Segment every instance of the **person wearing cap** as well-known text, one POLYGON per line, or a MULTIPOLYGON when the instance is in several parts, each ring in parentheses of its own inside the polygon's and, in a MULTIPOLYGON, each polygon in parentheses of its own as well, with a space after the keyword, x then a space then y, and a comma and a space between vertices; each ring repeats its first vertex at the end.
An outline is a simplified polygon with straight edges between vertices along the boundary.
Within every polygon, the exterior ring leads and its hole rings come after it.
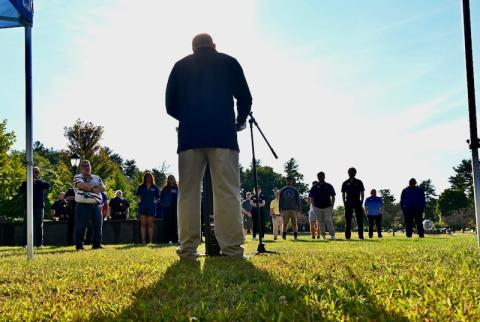
MULTIPOLYGON (((33 169, 33 215, 34 237, 34 245, 40 247, 44 246, 43 231, 44 212, 45 204, 45 194, 50 188, 50 184, 44 180, 40 179, 40 168, 36 166, 33 169)), ((24 227, 24 239, 25 245, 27 240, 26 236, 27 232, 26 221, 26 198, 27 182, 23 181, 18 191, 25 196, 24 227)))
POLYGON ((283 218, 283 230, 282 239, 285 240, 286 239, 288 223, 291 221, 292 228, 294 236, 294 240, 298 240, 298 231, 297 218, 300 212, 301 208, 301 204, 300 195, 297 189, 293 187, 294 181, 293 177, 289 176, 287 179, 287 185, 280 190, 279 195, 279 208, 283 218))
POLYGON ((193 53, 175 63, 168 80, 166 91, 166 112, 179 122, 178 131, 179 178, 178 213, 179 239, 180 245, 177 252, 180 258, 194 258, 198 257, 197 248, 201 240, 200 198, 202 180, 207 162, 211 171, 215 216, 215 234, 223 256, 243 257, 243 232, 240 200, 239 149, 236 132, 245 128, 246 120, 251 108, 252 98, 242 68, 236 59, 225 54, 217 52, 216 47, 210 35, 204 33, 194 36, 192 43, 193 53), (237 116, 234 110, 234 98, 237 104, 237 116))
POLYGON ((358 233, 359 239, 364 240, 363 231, 363 220, 364 214, 363 209, 364 193, 365 189, 362 181, 355 177, 357 172, 355 168, 348 168, 349 179, 345 181, 342 185, 342 198, 344 203, 346 224, 345 227, 345 236, 348 241, 351 237, 351 224, 354 211, 358 226, 358 233))
POLYGON ((413 232, 413 221, 415 221, 416 226, 418 235, 422 238, 424 237, 423 219, 423 214, 425 209, 426 203, 424 190, 418 186, 416 180, 413 178, 409 180, 409 186, 404 189, 401 194, 400 205, 404 216, 406 229, 406 236, 411 239, 413 232))
POLYGON ((382 239, 382 223, 383 205, 383 201, 381 197, 377 196, 377 190, 372 188, 370 197, 366 198, 364 206, 365 206, 365 211, 367 216, 369 227, 368 235, 369 233, 369 238, 373 238, 373 231, 374 225, 376 225, 378 237, 382 239))

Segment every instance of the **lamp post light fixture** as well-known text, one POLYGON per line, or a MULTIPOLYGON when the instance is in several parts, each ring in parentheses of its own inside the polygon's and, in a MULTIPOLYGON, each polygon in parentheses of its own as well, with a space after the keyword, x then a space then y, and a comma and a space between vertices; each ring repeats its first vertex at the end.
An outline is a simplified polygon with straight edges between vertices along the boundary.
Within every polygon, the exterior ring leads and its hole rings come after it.
POLYGON ((81 159, 79 154, 75 152, 70 157, 70 161, 72 168, 73 175, 75 175, 81 159))

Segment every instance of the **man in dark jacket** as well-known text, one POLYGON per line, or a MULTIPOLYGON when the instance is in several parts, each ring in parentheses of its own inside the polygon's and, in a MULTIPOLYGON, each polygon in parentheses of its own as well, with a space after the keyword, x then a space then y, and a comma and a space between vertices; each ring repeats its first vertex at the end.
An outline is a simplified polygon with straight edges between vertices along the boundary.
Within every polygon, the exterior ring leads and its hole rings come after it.
POLYGON ((298 190, 293 186, 294 182, 294 178, 289 176, 287 179, 287 185, 280 190, 279 201, 279 206, 280 212, 283 218, 283 233, 282 237, 284 240, 286 239, 288 223, 291 221, 292 228, 294 235, 294 240, 297 240, 298 231, 297 218, 301 210, 301 205, 300 196, 298 190))
POLYGON ((404 215, 405 222, 406 228, 406 236, 411 238, 413 233, 413 221, 415 220, 418 235, 422 238, 424 237, 423 219, 423 214, 425 207, 426 203, 425 198, 425 194, 422 188, 418 187, 416 181, 413 177, 409 182, 409 186, 402 191, 400 203, 402 211, 404 215))
POLYGON ((181 258, 193 258, 197 256, 197 248, 201 240, 200 197, 202 179, 207 161, 210 166, 214 196, 215 222, 215 234, 223 255, 238 257, 243 256, 243 234, 240 204, 239 151, 236 132, 244 128, 251 106, 252 98, 240 64, 233 57, 217 52, 211 36, 207 34, 198 34, 192 41, 193 54, 182 59, 175 64, 169 77, 166 92, 166 109, 168 114, 179 121, 178 134, 179 172, 178 220, 180 248, 176 251, 181 258), (237 102, 237 115, 235 118, 234 97, 237 102))
MULTIPOLYGON (((45 199, 45 195, 46 191, 50 188, 50 184, 44 180, 40 179, 40 171, 39 167, 33 167, 33 215, 34 237, 34 245, 40 247, 44 245, 43 234, 43 223, 44 217, 45 199)), ((26 213, 26 195, 27 185, 26 181, 23 181, 19 189, 20 193, 25 195, 25 206, 24 231, 25 235, 24 239, 25 243, 27 242, 26 213)))

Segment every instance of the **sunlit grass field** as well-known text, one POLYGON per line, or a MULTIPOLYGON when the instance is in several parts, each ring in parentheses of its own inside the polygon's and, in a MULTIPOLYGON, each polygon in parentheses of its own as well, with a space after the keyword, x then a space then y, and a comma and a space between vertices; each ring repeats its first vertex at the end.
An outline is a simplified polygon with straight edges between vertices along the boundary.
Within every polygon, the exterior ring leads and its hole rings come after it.
MULTIPOLYGON (((267 236, 267 249, 278 251, 279 255, 259 255, 246 261, 223 258, 202 258, 196 262, 178 262, 174 246, 151 246, 143 247, 131 245, 108 246, 103 250, 76 252, 71 248, 46 247, 37 251, 36 258, 30 262, 25 259, 25 248, 0 247, 0 320, 96 320, 219 321, 316 321, 320 320, 377 321, 431 320, 436 321, 480 321, 480 255, 473 234, 456 236, 436 235, 424 239, 387 236, 381 240, 347 241, 340 239, 336 241, 314 241, 303 235, 297 243, 291 240, 271 242, 271 236, 267 236)), ((256 249, 256 245, 249 236, 245 247, 248 254, 256 249)))

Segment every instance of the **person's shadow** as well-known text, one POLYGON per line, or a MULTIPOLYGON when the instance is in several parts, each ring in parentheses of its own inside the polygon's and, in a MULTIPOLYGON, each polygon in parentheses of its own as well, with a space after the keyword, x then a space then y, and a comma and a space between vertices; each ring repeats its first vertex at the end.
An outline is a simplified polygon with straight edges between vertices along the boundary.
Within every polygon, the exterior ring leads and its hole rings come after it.
MULTIPOLYGON (((306 295, 311 292, 306 285, 298 285, 293 281, 280 281, 268 272, 258 268, 249 261, 235 260, 227 258, 214 258, 206 257, 202 268, 201 262, 189 262, 177 261, 168 268, 163 277, 155 284, 139 291, 134 295, 135 301, 116 316, 93 316, 91 320, 152 321, 271 321, 309 321, 328 320, 332 318, 332 312, 323 311, 321 307, 307 299, 306 295)), ((353 295, 357 292, 365 292, 367 303, 354 303, 351 296, 338 297, 338 316, 367 316, 371 319, 388 320, 404 320, 404 318, 384 310, 360 281, 354 281, 360 287, 355 290, 347 288, 353 295)), ((328 292, 321 287, 316 292, 328 292)), ((277 269, 286 269, 279 265, 277 269)))

